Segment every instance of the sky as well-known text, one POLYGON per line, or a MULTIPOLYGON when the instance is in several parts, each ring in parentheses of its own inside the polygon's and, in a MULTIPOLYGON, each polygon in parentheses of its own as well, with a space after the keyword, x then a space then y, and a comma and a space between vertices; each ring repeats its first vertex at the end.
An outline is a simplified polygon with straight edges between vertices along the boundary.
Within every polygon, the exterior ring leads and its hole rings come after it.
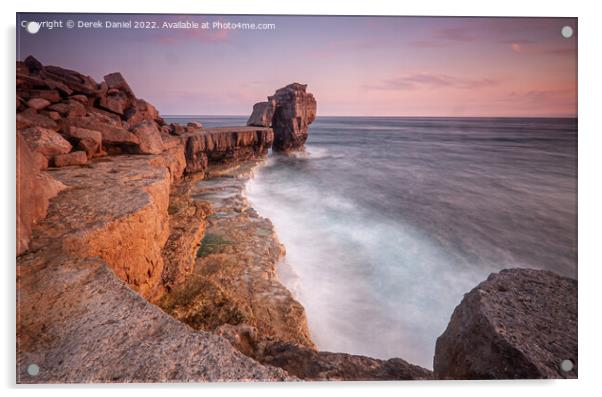
POLYGON ((417 116, 450 117, 490 116, 501 117, 577 117, 577 19, 571 18, 366 17, 298 16, 139 15, 124 14, 17 14, 17 60, 33 55, 45 65, 55 65, 76 70, 99 81, 108 73, 120 71, 137 95, 154 104, 162 115, 249 115, 253 104, 263 100, 277 89, 293 82, 305 83, 318 102, 318 116, 417 116), (79 21, 134 21, 156 22, 156 29, 98 28, 66 28, 66 20, 79 21), (215 21, 237 23, 274 24, 276 28, 265 30, 211 28, 215 21), (21 27, 21 21, 53 21, 63 21, 63 28, 41 28, 37 34, 31 34, 21 27), (185 21, 200 23, 197 29, 162 28, 164 22, 171 23, 185 21), (575 34, 567 40, 560 33, 563 26, 571 26, 575 34), (203 22, 208 22, 209 29, 202 29, 203 22))

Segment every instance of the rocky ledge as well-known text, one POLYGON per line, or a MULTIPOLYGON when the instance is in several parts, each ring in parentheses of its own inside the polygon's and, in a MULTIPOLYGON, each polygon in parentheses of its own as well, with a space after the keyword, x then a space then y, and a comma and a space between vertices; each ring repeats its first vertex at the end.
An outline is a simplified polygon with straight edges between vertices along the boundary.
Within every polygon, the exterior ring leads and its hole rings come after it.
POLYGON ((577 281, 547 271, 524 269, 508 269, 492 275, 467 294, 454 311, 447 329, 437 340, 434 362, 435 377, 439 379, 513 379, 536 378, 577 378, 577 281), (570 360, 573 366, 567 371, 560 369, 563 360, 570 360))
MULTIPOLYGON (((318 351, 311 339, 303 307, 279 281, 275 271, 284 252, 271 223, 250 208, 244 194, 245 183, 270 147, 283 152, 303 148, 310 123, 315 119, 316 101, 303 85, 295 83, 278 90, 267 102, 256 104, 247 126, 206 128, 197 123, 167 124, 151 104, 137 97, 120 73, 108 74, 101 83, 72 70, 43 65, 32 57, 17 63, 17 379, 19 383, 50 382, 132 382, 240 380, 366 380, 433 379, 433 373, 398 358, 383 360, 349 354, 318 351), (26 373, 30 363, 41 367, 37 377, 26 373)), ((448 379, 542 377, 577 377, 576 281, 536 270, 512 270, 493 275, 468 294, 455 310, 447 330, 436 343, 435 377, 448 379), (572 370, 559 372, 560 359, 576 363, 572 370)))

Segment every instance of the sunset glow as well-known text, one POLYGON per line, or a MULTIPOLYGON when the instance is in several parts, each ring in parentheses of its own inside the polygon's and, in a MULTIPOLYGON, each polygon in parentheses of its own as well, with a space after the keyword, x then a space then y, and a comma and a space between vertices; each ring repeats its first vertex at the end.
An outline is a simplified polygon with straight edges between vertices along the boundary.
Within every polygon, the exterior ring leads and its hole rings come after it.
MULTIPOLYGON (((576 117, 577 110, 577 37, 563 38, 559 31, 567 24, 577 32, 577 19, 540 18, 345 17, 246 16, 160 15, 123 15, 119 18, 180 21, 215 21, 275 23, 275 30, 184 30, 68 29, 42 30, 33 36, 18 28, 18 60, 32 54, 44 64, 60 65, 88 73, 98 81, 106 74, 120 70, 136 93, 155 104, 163 114, 248 115, 253 104, 292 81, 305 82, 320 101, 318 115, 373 116, 529 116, 576 117)), ((56 15, 29 14, 20 16, 32 20, 53 19, 56 15)), ((73 19, 106 20, 106 15, 73 15, 73 19)))

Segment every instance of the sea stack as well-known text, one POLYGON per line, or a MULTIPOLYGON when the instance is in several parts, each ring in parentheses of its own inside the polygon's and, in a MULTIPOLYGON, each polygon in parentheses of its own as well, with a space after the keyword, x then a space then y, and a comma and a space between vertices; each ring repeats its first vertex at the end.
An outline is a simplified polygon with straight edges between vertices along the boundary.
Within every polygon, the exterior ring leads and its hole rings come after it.
POLYGON ((271 127, 274 131, 274 138, 273 149, 277 151, 286 152, 304 149, 303 148, 308 136, 308 126, 314 121, 316 116, 317 104, 313 94, 307 92, 307 84, 293 83, 276 91, 274 95, 269 97, 267 102, 259 102, 254 105, 252 114, 247 122, 249 126, 271 127))
POLYGON ((491 275, 466 295, 454 311, 446 331, 437 339, 434 360, 434 374, 436 379, 522 379, 545 378, 577 378, 577 281, 548 271, 527 269, 508 269, 491 275))

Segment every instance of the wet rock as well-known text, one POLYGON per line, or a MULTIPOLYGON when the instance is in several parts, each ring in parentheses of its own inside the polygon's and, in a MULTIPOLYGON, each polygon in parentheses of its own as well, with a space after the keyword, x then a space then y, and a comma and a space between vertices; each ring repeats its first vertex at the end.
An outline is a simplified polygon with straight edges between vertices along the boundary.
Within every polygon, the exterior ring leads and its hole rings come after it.
POLYGON ((55 156, 53 162, 55 167, 62 167, 78 165, 83 165, 87 163, 88 158, 85 151, 76 151, 66 154, 62 154, 55 156))
POLYGON ((27 106, 34 109, 38 111, 43 109, 51 105, 51 102, 45 99, 41 98, 33 98, 28 101, 27 102, 27 106))
POLYGON ((279 243, 270 220, 261 217, 249 207, 243 192, 245 183, 257 161, 247 161, 233 164, 226 163, 210 167, 208 171, 214 178, 194 185, 190 194, 195 201, 210 206, 211 213, 206 220, 205 232, 196 255, 194 270, 188 270, 193 273, 178 285, 178 274, 171 276, 176 285, 157 302, 165 311, 196 329, 213 330, 224 324, 254 326, 262 337, 269 337, 313 348, 314 344, 309 335, 304 308, 279 281, 276 275, 276 267, 284 252, 283 246, 279 243))
POLYGON ((69 153, 73 146, 58 133, 50 129, 39 127, 31 127, 20 131, 19 133, 27 142, 31 149, 42 154, 49 159, 57 155, 62 154, 69 153))
POLYGON ((251 126, 270 127, 272 123, 272 119, 275 110, 276 104, 275 100, 269 100, 271 101, 257 103, 253 106, 253 110, 251 115, 247 122, 247 126, 251 126))
POLYGON ((297 150, 303 148, 308 135, 308 126, 315 120, 317 107, 315 97, 310 93, 306 92, 307 85, 303 85, 298 83, 294 83, 276 91, 275 95, 269 98, 275 100, 276 106, 272 120, 272 127, 274 131, 274 143, 273 148, 278 151, 284 151, 297 150))
POLYGON ((439 379, 510 379, 533 378, 577 378, 577 281, 548 271, 525 269, 509 269, 490 275, 488 279, 466 294, 454 311, 447 329, 437 340, 434 362, 435 377, 439 379), (571 360, 575 367, 569 372, 562 371, 560 365, 563 360, 571 360))
POLYGON ((163 146, 161 134, 156 124, 152 121, 146 120, 132 128, 132 132, 139 138, 139 153, 144 154, 160 154, 163 150, 163 146))
POLYGON ((37 163, 35 155, 29 147, 25 139, 21 134, 17 133, 16 201, 17 205, 17 255, 20 255, 29 249, 33 226, 44 218, 46 215, 50 199, 58 194, 65 186, 46 174, 39 171, 40 166, 37 163))

